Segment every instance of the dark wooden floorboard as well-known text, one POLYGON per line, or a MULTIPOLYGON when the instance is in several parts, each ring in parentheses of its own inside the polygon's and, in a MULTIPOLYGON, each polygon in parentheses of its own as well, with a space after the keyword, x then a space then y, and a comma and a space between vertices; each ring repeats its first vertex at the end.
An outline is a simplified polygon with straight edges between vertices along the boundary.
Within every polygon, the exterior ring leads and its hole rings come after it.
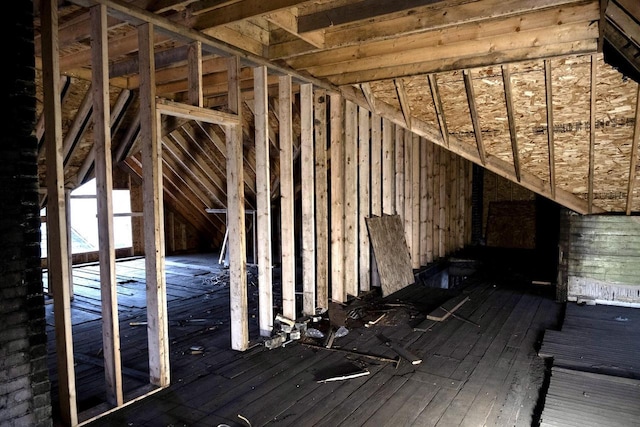
MULTIPOLYGON (((524 282, 521 276, 495 278, 496 270, 472 276, 453 289, 429 288, 418 282, 385 298, 355 299, 347 303, 362 306, 368 317, 348 320, 348 335, 334 340, 333 347, 344 352, 310 347, 299 342, 271 350, 258 343, 256 279, 248 280, 250 337, 255 346, 244 352, 230 350, 230 333, 228 271, 218 264, 216 254, 193 254, 166 258, 171 372, 171 387, 92 422, 91 427, 123 425, 140 426, 248 426, 238 415, 248 418, 252 426, 369 426, 531 426, 540 418, 548 372, 545 360, 537 355, 545 335, 560 331, 562 305, 555 302, 552 287, 540 288, 524 282), (379 362, 346 352, 357 351, 397 360, 398 354, 375 337, 379 332, 422 358, 421 364, 379 362), (427 313, 460 294, 470 298, 449 318, 441 322, 424 321, 427 313), (317 382, 327 371, 348 364, 367 369, 369 375, 341 381, 317 382), (363 324, 385 312, 385 318, 368 329, 363 324), (192 353, 191 346, 202 346, 205 351, 192 353)), ((99 267, 94 264, 73 269, 76 294, 71 306, 80 409, 85 409, 104 400, 104 374, 101 362, 99 267)), ((135 325, 146 320, 143 258, 117 262, 119 317, 125 389, 132 390, 143 384, 148 371, 146 325, 135 325)), ((613 327, 628 328, 624 321, 615 321, 616 309, 607 308, 590 317, 579 311, 565 324, 566 330, 586 324, 606 335, 613 327)), ((52 305, 47 304, 47 316, 53 400, 57 398, 52 305)), ((276 313, 280 304, 277 282, 274 287, 276 313)), ((577 404, 551 401, 548 414, 560 404, 577 404)), ((616 343, 621 350, 628 344, 616 343)))

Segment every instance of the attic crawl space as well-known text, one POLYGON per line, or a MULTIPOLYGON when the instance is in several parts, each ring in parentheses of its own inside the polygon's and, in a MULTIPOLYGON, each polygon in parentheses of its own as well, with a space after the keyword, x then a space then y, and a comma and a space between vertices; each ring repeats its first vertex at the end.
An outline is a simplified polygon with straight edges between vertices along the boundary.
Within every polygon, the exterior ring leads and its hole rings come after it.
POLYGON ((2 196, 0 276, 0 426, 146 425, 448 426, 638 425, 640 393, 640 217, 640 5, 632 0, 34 0, 17 2, 7 12, 5 101, 0 170, 2 196))

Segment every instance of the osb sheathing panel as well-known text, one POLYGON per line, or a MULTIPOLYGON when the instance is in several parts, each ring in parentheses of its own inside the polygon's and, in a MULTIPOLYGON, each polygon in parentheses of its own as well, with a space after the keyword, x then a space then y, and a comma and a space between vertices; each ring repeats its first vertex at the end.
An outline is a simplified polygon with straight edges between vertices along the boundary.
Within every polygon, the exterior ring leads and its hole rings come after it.
POLYGON ((551 61, 553 101, 555 162, 556 168, 556 183, 557 187, 582 196, 586 194, 588 182, 589 150, 590 72, 590 56, 564 58, 551 61))
MULTIPOLYGON (((624 79, 622 75, 599 58, 597 76, 596 101, 595 143, 594 203, 610 211, 622 211, 626 209, 626 193, 629 176, 631 146, 635 121, 635 110, 637 87, 637 83, 629 79, 624 79)), ((636 211, 640 206, 636 204, 636 211)))
POLYGON ((549 181, 549 163, 548 158, 549 154, 547 134, 539 130, 546 128, 547 119, 544 65, 543 61, 532 61, 523 63, 515 64, 511 67, 511 77, 515 122, 520 162, 522 170, 531 173, 544 180, 549 181))
POLYGON ((513 164, 513 157, 504 94, 504 87, 502 77, 502 72, 500 67, 487 67, 472 70, 472 78, 476 100, 476 104, 479 121, 482 133, 483 143, 487 154, 493 155, 509 163, 513 164))
POLYGON ((373 82, 370 84, 371 90, 375 97, 376 98, 390 105, 399 110, 400 110, 400 104, 398 98, 396 89, 393 80, 385 80, 383 81, 373 82))
POLYGON ((467 97, 464 84, 463 75, 461 71, 453 71, 455 72, 444 73, 436 75, 437 83, 449 134, 459 139, 460 141, 476 147, 475 135, 469 110, 467 97))
MULTIPOLYGON (((636 84, 605 63, 601 55, 597 55, 595 138, 594 202, 597 207, 618 212, 625 210, 633 129, 635 121, 636 84)), ((551 81, 553 98, 555 167, 556 186, 586 200, 589 182, 590 107, 591 99, 591 55, 581 55, 551 60, 551 81)), ((521 169, 545 181, 550 181, 546 96, 544 62, 538 60, 510 64, 515 125, 521 169)), ((511 164, 513 159, 501 66, 471 69, 477 109, 485 151, 511 164)), ((475 137, 470 118, 466 93, 461 72, 438 73, 437 80, 449 133, 465 143, 475 145, 475 137)), ((432 125, 435 129, 439 128, 426 76, 404 78, 406 92, 410 100, 412 115, 432 125)), ((377 97, 400 108, 392 80, 371 84, 377 97)), ((632 210, 640 211, 640 176, 635 179, 632 210)))
POLYGON ((418 117, 423 121, 436 128, 439 128, 438 120, 436 115, 434 103, 431 94, 428 83, 427 76, 421 75, 403 79, 406 93, 409 100, 410 108, 412 116, 418 117))

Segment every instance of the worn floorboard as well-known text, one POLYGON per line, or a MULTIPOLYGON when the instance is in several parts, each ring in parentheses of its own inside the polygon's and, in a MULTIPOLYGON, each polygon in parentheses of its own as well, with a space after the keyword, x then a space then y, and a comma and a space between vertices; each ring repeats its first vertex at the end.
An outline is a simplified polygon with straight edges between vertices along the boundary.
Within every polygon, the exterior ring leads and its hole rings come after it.
MULTIPOLYGON (((121 425, 146 426, 186 425, 191 426, 247 426, 246 418, 253 426, 430 426, 485 425, 523 425, 522 420, 535 420, 544 387, 545 361, 537 355, 542 334, 548 329, 559 329, 561 305, 553 302, 553 292, 543 292, 520 278, 494 280, 493 272, 473 275, 452 289, 429 288, 418 282, 384 298, 377 297, 374 309, 359 321, 354 319, 348 335, 335 339, 332 346, 344 352, 313 348, 297 342, 270 350, 258 343, 256 279, 249 280, 250 337, 257 345, 244 352, 230 350, 228 271, 218 265, 216 254, 170 257, 166 259, 170 346, 171 384, 168 388, 90 423, 92 427, 121 425), (353 350, 397 360, 398 355, 375 337, 379 332, 424 359, 420 364, 382 362, 347 353, 353 350), (464 292, 470 299, 445 321, 432 323, 426 330, 415 330, 429 312, 464 292), (348 380, 317 382, 327 370, 350 362, 369 371, 368 375, 348 380), (387 314, 378 324, 365 328, 366 320, 378 318, 382 312, 387 314), (204 351, 193 354, 191 346, 202 346, 204 351)), ((77 362, 79 407, 83 409, 103 401, 104 383, 101 361, 99 289, 94 281, 99 272, 94 265, 77 274, 76 296, 72 304, 74 347, 77 362)), ((117 262, 120 330, 125 383, 128 390, 140 386, 148 370, 146 332, 144 307, 144 262, 141 258, 117 262)), ((52 307, 47 305, 53 400, 57 399, 52 307)), ((352 300, 352 304, 372 308, 366 300, 352 300)), ((279 290, 276 283, 274 305, 277 313, 279 290)))

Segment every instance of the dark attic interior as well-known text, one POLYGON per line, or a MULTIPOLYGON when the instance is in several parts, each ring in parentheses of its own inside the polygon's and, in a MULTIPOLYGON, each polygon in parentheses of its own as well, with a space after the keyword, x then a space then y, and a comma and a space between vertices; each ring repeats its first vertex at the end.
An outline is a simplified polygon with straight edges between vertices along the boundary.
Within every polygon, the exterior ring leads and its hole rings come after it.
POLYGON ((0 146, 0 236, 0 426, 7 426, 245 426, 440 426, 640 426, 640 3, 633 0, 36 0, 13 2, 6 15, 3 129, 0 146))

